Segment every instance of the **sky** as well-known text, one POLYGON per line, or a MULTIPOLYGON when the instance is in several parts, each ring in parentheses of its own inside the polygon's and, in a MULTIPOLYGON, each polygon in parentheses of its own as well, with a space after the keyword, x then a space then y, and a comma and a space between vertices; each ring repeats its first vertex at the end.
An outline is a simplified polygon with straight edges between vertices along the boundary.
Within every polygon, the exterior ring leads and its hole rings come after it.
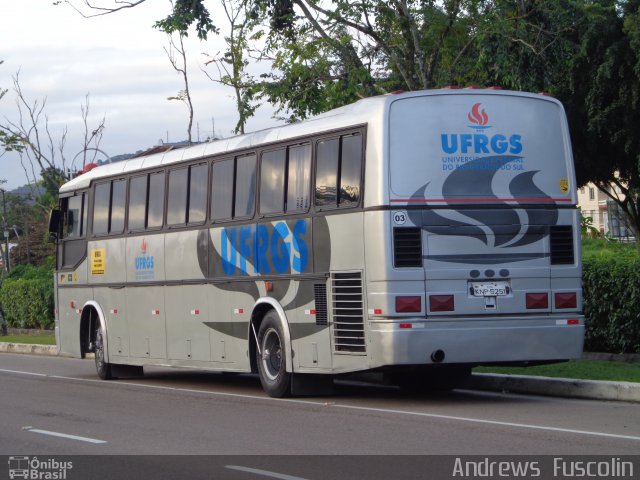
MULTIPOLYGON (((166 35, 151 27, 155 21, 165 17, 170 11, 170 0, 148 0, 135 8, 100 17, 84 18, 66 4, 54 6, 52 0, 4 1, 0 6, 0 61, 0 88, 10 90, 0 102, 0 119, 3 123, 8 119, 17 121, 16 97, 12 89, 12 77, 18 72, 23 95, 31 102, 46 99, 46 111, 54 138, 60 138, 65 125, 68 129, 66 156, 70 161, 82 148, 83 127, 80 108, 86 94, 90 95, 89 127, 96 127, 104 115, 106 125, 100 149, 111 156, 143 150, 165 141, 175 142, 185 140, 188 118, 187 108, 182 102, 166 100, 183 88, 181 76, 173 70, 163 48, 167 43, 166 35)), ((230 137, 237 120, 232 89, 213 83, 203 72, 205 57, 202 53, 216 54, 224 49, 223 37, 212 34, 207 42, 200 42, 193 32, 186 42, 190 86, 194 105, 193 140, 209 137, 214 127, 217 137, 230 137)), ((0 179, 8 180, 3 188, 13 189, 28 182, 16 154, 6 154, 0 158, 0 179)), ((278 125, 268 104, 260 108, 246 126, 247 132, 278 125)), ((224 30, 223 17, 215 9, 217 2, 207 2, 215 23, 224 30)), ((212 77, 217 73, 214 67, 208 67, 212 77)), ((83 0, 73 0, 79 6, 83 0)))

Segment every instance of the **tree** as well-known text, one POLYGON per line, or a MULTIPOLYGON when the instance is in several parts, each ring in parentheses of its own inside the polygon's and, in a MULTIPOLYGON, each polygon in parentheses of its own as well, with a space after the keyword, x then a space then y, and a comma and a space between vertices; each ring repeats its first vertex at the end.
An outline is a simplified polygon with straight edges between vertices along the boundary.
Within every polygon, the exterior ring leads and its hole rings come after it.
POLYGON ((511 89, 550 92, 563 102, 568 115, 579 186, 592 180, 626 215, 627 225, 634 233, 640 250, 640 139, 637 134, 640 123, 640 25, 640 0, 566 1, 555 2, 495 2, 495 15, 485 17, 493 26, 476 43, 478 54, 477 70, 486 70, 490 79, 511 89))
MULTIPOLYGON (((28 184, 34 188, 41 179, 47 192, 56 192, 61 184, 68 179, 72 169, 77 169, 76 160, 82 155, 83 165, 94 162, 98 153, 103 131, 105 127, 105 116, 100 120, 96 128, 90 128, 88 122, 90 103, 89 94, 85 98, 85 103, 80 106, 84 129, 83 143, 75 157, 68 159, 66 152, 68 130, 65 126, 57 137, 51 130, 46 109, 46 99, 32 101, 28 100, 20 85, 19 72, 13 77, 13 89, 16 96, 17 121, 6 118, 0 121, 0 145, 5 152, 13 152, 19 156, 28 184)), ((41 205, 47 212, 50 205, 41 205)), ((34 199, 40 197, 33 192, 34 199)))
MULTIPOLYGON (((640 246, 640 137, 637 133, 640 123, 640 0, 560 0, 553 2, 538 0, 445 0, 365 0, 358 2, 303 0, 251 0, 254 28, 269 26, 263 58, 273 62, 273 70, 254 83, 253 98, 265 98, 291 121, 351 102, 356 99, 398 89, 413 90, 460 84, 500 85, 511 89, 550 92, 563 102, 569 119, 579 185, 593 180, 625 214, 640 246)), ((169 18, 182 28, 202 19, 197 14, 204 11, 204 0, 192 0, 186 15, 173 13, 169 18)))
MULTIPOLYGON (((246 71, 249 64, 248 56, 251 51, 249 43, 249 32, 254 24, 254 20, 251 15, 248 0, 241 0, 237 3, 232 0, 221 0, 229 26, 229 35, 224 37, 228 49, 222 54, 218 53, 214 56, 208 55, 204 66, 214 65, 217 70, 217 77, 215 78, 205 70, 203 70, 206 76, 214 82, 233 88, 235 97, 236 107, 239 117, 233 132, 244 134, 247 120, 253 116, 258 106, 254 101, 256 91, 254 79, 246 71)), ((251 38, 259 38, 262 33, 258 33, 251 38)))
POLYGON ((187 65, 186 52, 183 41, 184 33, 177 33, 177 44, 172 33, 167 33, 169 47, 164 47, 165 52, 174 70, 182 76, 184 89, 180 90, 177 95, 168 97, 168 100, 177 100, 181 101, 186 105, 188 112, 187 140, 190 145, 192 142, 192 131, 194 110, 189 85, 189 81, 187 71, 187 65))

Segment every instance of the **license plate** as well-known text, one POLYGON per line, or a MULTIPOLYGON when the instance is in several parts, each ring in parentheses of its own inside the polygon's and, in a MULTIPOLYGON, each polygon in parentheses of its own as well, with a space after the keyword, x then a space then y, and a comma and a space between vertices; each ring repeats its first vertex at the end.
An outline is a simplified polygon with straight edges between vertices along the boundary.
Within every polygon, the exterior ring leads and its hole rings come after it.
POLYGON ((501 296, 505 296, 509 294, 510 290, 508 282, 474 282, 470 284, 474 296, 489 297, 501 296))

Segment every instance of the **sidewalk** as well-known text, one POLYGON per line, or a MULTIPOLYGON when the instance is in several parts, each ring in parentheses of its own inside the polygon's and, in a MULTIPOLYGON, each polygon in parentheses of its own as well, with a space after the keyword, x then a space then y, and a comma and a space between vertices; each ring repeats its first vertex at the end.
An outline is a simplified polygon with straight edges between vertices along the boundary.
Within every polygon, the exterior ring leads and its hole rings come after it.
MULTIPOLYGON (((465 388, 476 390, 504 392, 551 396, 588 399, 634 402, 640 402, 640 383, 584 380, 530 376, 521 376, 498 374, 486 374, 474 373, 469 383, 465 388)), ((57 346, 0 342, 0 352, 58 356, 57 346)))

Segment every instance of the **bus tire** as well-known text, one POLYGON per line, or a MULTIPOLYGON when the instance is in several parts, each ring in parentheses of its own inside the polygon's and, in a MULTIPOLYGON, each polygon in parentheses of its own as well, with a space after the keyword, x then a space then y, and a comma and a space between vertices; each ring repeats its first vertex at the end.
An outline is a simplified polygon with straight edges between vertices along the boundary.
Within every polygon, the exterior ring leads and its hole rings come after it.
POLYGON ((290 395, 291 391, 291 380, 292 374, 286 371, 286 348, 281 323, 277 314, 274 310, 270 310, 265 316, 261 324, 258 334, 258 348, 256 348, 256 362, 261 383, 263 388, 268 395, 275 398, 282 398, 290 395))
POLYGON ((99 324, 96 329, 95 336, 95 360, 96 370, 99 377, 103 380, 108 380, 113 378, 111 371, 111 364, 105 361, 105 357, 104 340, 102 330, 99 324))

